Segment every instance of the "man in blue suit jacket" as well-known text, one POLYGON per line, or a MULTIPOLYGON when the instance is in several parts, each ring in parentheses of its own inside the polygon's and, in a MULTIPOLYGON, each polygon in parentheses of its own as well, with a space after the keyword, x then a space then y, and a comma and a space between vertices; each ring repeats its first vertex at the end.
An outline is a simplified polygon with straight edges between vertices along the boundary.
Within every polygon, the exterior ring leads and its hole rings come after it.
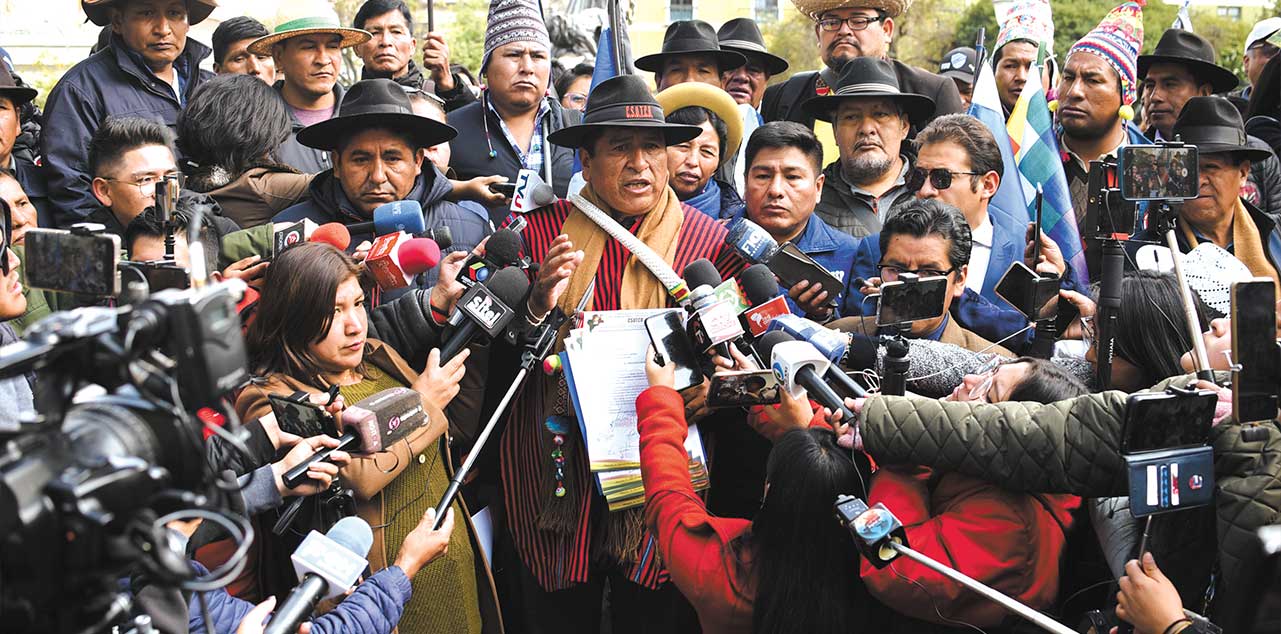
MULTIPOLYGON (((1026 327, 1028 323, 1025 316, 995 294, 995 287, 1012 263, 1023 260, 1026 242, 1026 227, 1017 217, 1023 210, 1001 210, 990 203, 1000 184, 1003 162, 995 139, 981 122, 967 115, 947 115, 936 119, 917 135, 918 157, 908 175, 907 186, 920 198, 936 198, 961 210, 971 228, 973 243, 965 292, 952 309, 960 325, 991 341, 1000 341, 1026 327)), ((876 234, 863 239, 858 245, 847 281, 846 295, 841 314, 847 316, 872 314, 875 304, 865 302, 854 280, 879 277, 880 247, 876 234)), ((1026 333, 1003 345, 1012 349, 1020 348, 1031 339, 1026 333)))

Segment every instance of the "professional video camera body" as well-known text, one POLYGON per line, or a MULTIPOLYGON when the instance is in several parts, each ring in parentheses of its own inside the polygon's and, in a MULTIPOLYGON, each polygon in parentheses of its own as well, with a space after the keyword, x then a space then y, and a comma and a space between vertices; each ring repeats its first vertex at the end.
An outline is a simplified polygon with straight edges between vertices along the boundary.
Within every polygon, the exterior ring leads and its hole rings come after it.
POLYGON ((224 402, 227 394, 247 379, 245 350, 235 306, 246 288, 240 280, 205 285, 198 235, 192 230, 193 272, 191 288, 166 290, 124 308, 89 307, 51 315, 33 325, 22 340, 0 349, 0 377, 34 372, 36 418, 0 428, 0 531, 5 536, 0 561, 0 630, 8 632, 92 632, 129 624, 135 609, 130 594, 122 589, 121 579, 135 575, 158 587, 207 591, 221 586, 241 570, 252 532, 247 520, 225 511, 236 482, 224 482, 206 460, 202 428, 210 429, 243 450, 233 410, 224 402), (167 523, 196 517, 222 525, 241 546, 226 565, 197 579, 179 544, 172 543, 167 523), (205 407, 223 415, 227 426, 204 425, 195 413, 205 407), (86 397, 82 388, 97 385, 106 392, 86 397))

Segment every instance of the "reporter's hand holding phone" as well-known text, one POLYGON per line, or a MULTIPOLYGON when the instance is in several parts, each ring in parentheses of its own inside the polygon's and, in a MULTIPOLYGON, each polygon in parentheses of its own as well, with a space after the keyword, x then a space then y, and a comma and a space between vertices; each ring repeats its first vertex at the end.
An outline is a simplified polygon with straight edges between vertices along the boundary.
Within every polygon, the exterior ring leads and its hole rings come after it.
POLYGON ((879 294, 879 288, 882 283, 882 279, 879 277, 872 277, 861 281, 864 282, 860 285, 859 292, 865 296, 879 294))
POLYGON ((1121 619, 1134 625, 1136 634, 1162 634, 1170 631, 1173 624, 1185 618, 1180 597, 1172 582, 1161 572, 1149 551, 1142 554, 1142 564, 1137 560, 1129 560, 1125 566, 1126 575, 1119 579, 1116 614, 1121 619))
POLYGON ((647 380, 650 387, 661 386, 670 388, 675 386, 675 365, 668 360, 664 360, 661 366, 657 359, 657 353, 652 343, 647 350, 645 368, 647 380))
POLYGON ((1092 299, 1078 292, 1067 290, 1060 290, 1059 295, 1061 299, 1069 302, 1075 306, 1079 313, 1079 317, 1069 324, 1063 333, 1061 339, 1083 339, 1084 335, 1081 319, 1085 317, 1093 318, 1096 312, 1096 304, 1092 299))
POLYGON ((231 264, 221 272, 221 278, 226 279, 239 279, 256 290, 260 290, 266 270, 270 263, 262 260, 260 255, 255 254, 237 261, 231 264))
POLYGON ((1034 223, 1028 223, 1025 239, 1026 243, 1024 254, 1025 263, 1032 269, 1040 274, 1051 274, 1061 278, 1066 270, 1066 264, 1060 248, 1050 237, 1043 232, 1037 233, 1034 223), (1032 262, 1032 257, 1034 245, 1034 236, 1039 237, 1040 247, 1040 253, 1036 262, 1032 262))
POLYGON ((457 201, 470 200, 486 206, 510 206, 511 202, 504 188, 493 186, 507 183, 507 177, 500 175, 493 175, 489 176, 480 176, 464 181, 450 181, 453 185, 452 198, 457 201))
POLYGON ((832 315, 832 308, 828 302, 831 298, 826 290, 819 284, 812 284, 806 280, 802 280, 791 287, 788 292, 789 296, 795 301, 797 305, 808 317, 819 320, 825 320, 832 315))
POLYGON ((789 391, 780 385, 778 389, 779 403, 775 405, 767 405, 759 406, 759 416, 748 416, 748 422, 756 432, 773 442, 789 431, 807 428, 814 416, 814 410, 808 398, 793 398, 789 391))

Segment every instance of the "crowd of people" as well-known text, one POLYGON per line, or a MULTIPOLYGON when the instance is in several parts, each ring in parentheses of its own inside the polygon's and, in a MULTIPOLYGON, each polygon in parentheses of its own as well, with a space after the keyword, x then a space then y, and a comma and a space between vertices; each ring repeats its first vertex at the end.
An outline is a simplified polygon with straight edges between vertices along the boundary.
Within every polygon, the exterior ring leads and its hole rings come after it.
MULTIPOLYGON (((225 589, 193 597, 174 629, 254 632, 296 582, 288 557, 306 532, 355 514, 375 528, 367 578, 346 600, 315 615, 311 631, 492 632, 1024 632, 1031 626, 998 604, 915 560, 875 566, 831 514, 836 496, 850 493, 894 512, 913 548, 1073 627, 1091 610, 1140 634, 1267 631, 1281 621, 1251 622, 1258 529, 1281 521, 1281 418, 1246 432, 1232 412, 1232 283, 1256 279, 1281 287, 1281 17, 1258 21, 1242 47, 1245 82, 1219 64, 1214 43, 1182 24, 1164 31, 1145 54, 1141 1, 1122 1, 1065 52, 1053 52, 1054 23, 1047 0, 1012 2, 990 51, 950 50, 937 68, 917 68, 892 57, 890 45, 912 15, 911 0, 792 0, 812 20, 820 69, 796 69, 770 49, 753 19, 671 22, 658 51, 637 51, 633 72, 597 72, 618 63, 561 65, 537 0, 491 0, 479 69, 453 64, 450 32, 421 33, 405 0, 365 0, 347 26, 325 0, 286 1, 273 29, 248 16, 222 20, 207 47, 187 34, 216 9, 216 0, 81 0, 85 15, 104 35, 92 54, 66 71, 44 100, 0 57, 0 202, 5 220, 0 345, 54 312, 118 300, 28 286, 29 231, 61 228, 117 236, 125 260, 190 267, 189 222, 217 279, 241 279, 249 289, 239 307, 252 379, 230 397, 248 434, 240 451, 216 434, 208 440, 208 459, 242 480, 243 509, 258 527, 246 566, 225 589), (854 419, 779 387, 776 404, 708 409, 709 382, 677 392, 671 364, 647 354, 648 386, 635 401, 645 506, 612 511, 594 481, 564 373, 532 373, 485 446, 475 442, 518 372, 521 336, 574 312, 674 308, 680 297, 655 271, 654 256, 674 272, 705 259, 727 281, 755 264, 726 235, 747 221, 832 274, 842 291, 813 278, 777 283, 789 311, 846 336, 861 374, 886 377, 907 346, 907 393, 845 400, 854 419), (1216 497, 1211 505, 1160 516, 1146 527, 1129 514, 1121 438, 1127 394, 1162 390, 1197 385, 1219 395, 1212 432, 1216 497), (1081 244, 1060 244, 1000 195, 1014 152, 972 110, 987 65, 1004 118, 1012 115, 1031 76, 1045 88, 1059 162, 1081 244), (372 456, 339 451, 309 468, 307 485, 289 489, 280 475, 336 439, 294 435, 272 415, 275 397, 308 398, 331 413, 394 387, 418 393, 428 423, 372 456), (505 227, 518 226, 526 282, 510 332, 442 355, 468 284, 465 269, 505 227), (1197 147, 1196 170, 1162 157, 1120 169, 1145 194, 1176 186, 1194 195, 1170 212, 1183 269, 1176 275, 1157 203, 1138 202, 1134 224, 1102 237, 1090 171, 1129 148, 1171 141, 1197 147), (387 205, 402 200, 421 210, 423 227, 449 230, 439 263, 402 288, 378 288, 365 262, 387 205), (877 322, 881 287, 913 279, 942 278, 942 312, 898 329, 877 322), (1057 330, 1006 297, 1002 281, 1019 266, 1055 282, 1060 312, 1078 314, 1057 330), (1108 324, 1116 347, 1100 350, 1105 239, 1121 237, 1125 262, 1108 324), (277 248, 277 233, 297 224, 349 226, 347 248, 320 241, 277 248), (691 481, 685 435, 696 422, 707 448, 711 486, 699 492, 691 481), (554 193, 554 202, 515 213, 512 185, 532 174, 554 193), (434 509, 466 455, 480 457, 438 529, 434 509), (161 212, 157 191, 176 176, 182 181, 172 218, 161 212), (358 82, 340 83, 347 48, 363 63, 358 82), (1210 367, 1200 367, 1186 318, 1195 318, 1210 367)), ((226 534, 207 524, 180 527, 192 567, 213 570, 233 556, 226 534)), ((43 387, 33 374, 0 379, 0 419, 6 427, 35 414, 43 387)), ((733 345, 706 360, 718 372, 763 369, 733 345)))

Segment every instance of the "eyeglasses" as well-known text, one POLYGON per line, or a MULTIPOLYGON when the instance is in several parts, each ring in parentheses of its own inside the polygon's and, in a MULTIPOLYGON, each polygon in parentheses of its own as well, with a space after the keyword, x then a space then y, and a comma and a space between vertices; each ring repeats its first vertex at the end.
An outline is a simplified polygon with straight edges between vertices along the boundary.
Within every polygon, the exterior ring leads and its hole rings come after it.
POLYGON ((130 181, 104 177, 104 180, 133 186, 137 188, 142 196, 146 197, 154 194, 156 184, 162 180, 177 179, 181 179, 181 172, 175 171, 171 171, 158 176, 153 174, 144 175, 135 181, 130 181))
POLYGON ((1080 320, 1082 331, 1082 338, 1086 346, 1087 350, 1092 349, 1097 341, 1096 336, 1096 331, 1094 323, 1094 316, 1082 316, 1080 320))
POLYGON ((865 30, 873 23, 883 20, 884 16, 879 15, 875 16, 854 16, 844 19, 836 17, 821 18, 818 22, 823 31, 834 32, 839 31, 843 24, 848 25, 851 30, 856 32, 865 30))
POLYGON ((966 175, 975 176, 982 173, 967 171, 954 171, 943 168, 934 168, 927 170, 921 168, 913 167, 909 172, 906 182, 906 186, 909 191, 919 191, 924 185, 927 175, 932 186, 937 190, 946 190, 952 185, 954 176, 966 175))
POLYGON ((969 391, 969 401, 991 402, 989 395, 991 389, 994 384, 995 377, 1004 362, 997 362, 997 363, 981 373, 984 378, 969 391))
POLYGON ((564 95, 563 99, 574 106, 578 106, 581 107, 586 105, 588 97, 585 94, 576 92, 569 92, 564 95))
POLYGON ((901 275, 907 273, 914 274, 922 278, 946 276, 957 270, 957 267, 952 267, 945 270, 929 269, 907 269, 895 265, 883 264, 879 264, 878 267, 883 282, 890 282, 897 281, 901 275))

